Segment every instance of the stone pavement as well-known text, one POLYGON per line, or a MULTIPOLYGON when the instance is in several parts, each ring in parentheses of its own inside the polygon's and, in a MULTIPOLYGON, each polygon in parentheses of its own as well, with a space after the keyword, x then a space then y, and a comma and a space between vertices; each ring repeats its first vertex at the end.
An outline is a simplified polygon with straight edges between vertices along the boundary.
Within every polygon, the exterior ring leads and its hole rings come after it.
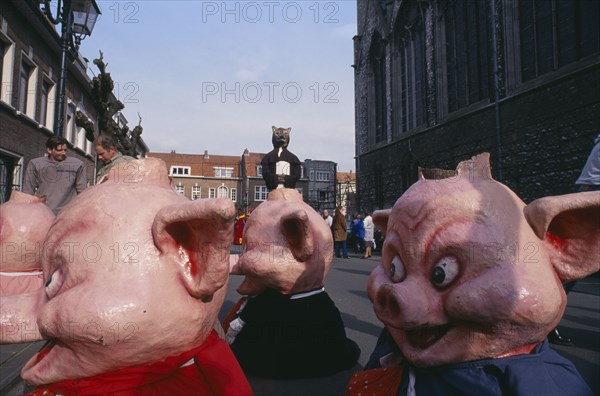
MULTIPOLYGON (((277 396, 342 395, 347 382, 352 373, 361 369, 367 361, 381 329, 381 325, 374 314, 366 293, 366 284, 369 274, 380 258, 375 256, 366 260, 360 260, 356 254, 351 259, 335 259, 326 282, 326 289, 342 314, 348 336, 360 345, 362 352, 359 361, 352 369, 328 377, 299 380, 273 380, 249 377, 249 380, 257 396, 277 396)), ((586 278, 577 283, 569 295, 567 309, 559 327, 561 334, 574 338, 574 346, 560 346, 552 345, 558 352, 572 361, 593 390, 594 394, 600 394, 600 319, 600 276, 586 278)), ((0 345, 0 396, 21 396, 28 390, 18 376, 21 367, 44 343, 0 345)), ((221 313, 221 319, 239 298, 235 290, 242 278, 233 276, 228 287, 228 294, 221 313)))

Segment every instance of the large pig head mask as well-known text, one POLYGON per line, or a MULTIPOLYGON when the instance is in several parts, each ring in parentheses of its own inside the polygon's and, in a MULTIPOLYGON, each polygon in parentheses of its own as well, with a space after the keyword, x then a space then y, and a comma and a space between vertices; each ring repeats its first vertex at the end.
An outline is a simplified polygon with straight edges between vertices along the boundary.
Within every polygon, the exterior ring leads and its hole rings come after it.
POLYGON ((378 211, 373 214, 375 224, 386 232, 381 264, 371 274, 368 290, 376 315, 383 322, 406 359, 414 365, 424 367, 523 353, 542 340, 559 322, 566 306, 566 297, 562 284, 598 271, 600 262, 600 192, 590 192, 543 198, 526 205, 508 188, 492 179, 489 164, 489 155, 485 153, 459 164, 456 176, 439 180, 421 179, 400 197, 391 210, 378 211))
POLYGON ((17 191, 13 191, 8 202, 0 205, 0 296, 19 294, 35 290, 43 286, 43 278, 41 270, 42 248, 47 232, 55 217, 53 213, 45 204, 43 198, 34 196, 17 191))
POLYGON ((2 246, 2 255, 0 263, 0 271, 27 271, 41 268, 41 253, 46 234, 55 217, 51 210, 43 203, 45 199, 17 191, 13 191, 8 202, 0 205, 0 242, 2 246))
POLYGON ((290 294, 314 289, 322 286, 332 260, 333 244, 331 232, 319 214, 303 202, 301 195, 294 189, 283 188, 270 191, 267 200, 254 210, 246 223, 244 231, 244 251, 236 264, 232 266, 232 274, 246 275, 245 279, 237 290, 242 295, 256 295, 268 288, 276 290, 283 294, 290 294))
POLYGON ((92 188, 87 189, 60 212, 49 231, 44 246, 43 269, 47 285, 40 292, 3 298, 0 305, 0 341, 4 343, 27 342, 44 338, 51 340, 50 347, 33 357, 22 370, 23 379, 37 385, 91 376, 155 361, 182 353, 202 344, 212 329, 223 301, 229 269, 229 243, 232 231, 234 208, 230 200, 205 200, 189 201, 172 190, 164 162, 157 159, 148 158, 114 166, 106 181, 92 188))

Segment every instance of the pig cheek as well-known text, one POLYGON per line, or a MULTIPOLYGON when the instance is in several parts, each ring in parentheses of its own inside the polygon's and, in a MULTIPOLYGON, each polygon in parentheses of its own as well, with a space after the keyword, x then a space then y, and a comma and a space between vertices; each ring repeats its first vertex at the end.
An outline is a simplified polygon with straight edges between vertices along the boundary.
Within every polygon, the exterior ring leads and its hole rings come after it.
POLYGON ((516 346, 541 340, 554 326, 557 318, 564 308, 564 291, 556 285, 548 284, 541 275, 538 280, 543 287, 538 286, 532 278, 529 282, 527 277, 520 273, 512 271, 489 271, 486 275, 459 286, 448 295, 445 306, 447 312, 455 321, 473 323, 473 332, 483 333, 484 337, 495 340, 494 343, 516 346))

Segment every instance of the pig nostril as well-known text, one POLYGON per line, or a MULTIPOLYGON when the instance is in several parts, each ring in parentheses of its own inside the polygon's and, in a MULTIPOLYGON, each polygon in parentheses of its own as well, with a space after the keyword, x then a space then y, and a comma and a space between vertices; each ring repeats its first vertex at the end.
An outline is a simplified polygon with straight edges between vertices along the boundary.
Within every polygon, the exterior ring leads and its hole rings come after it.
POLYGON ((383 315, 388 318, 393 319, 393 318, 398 319, 401 313, 400 305, 399 304, 392 285, 383 285, 377 294, 376 300, 378 307, 383 315))

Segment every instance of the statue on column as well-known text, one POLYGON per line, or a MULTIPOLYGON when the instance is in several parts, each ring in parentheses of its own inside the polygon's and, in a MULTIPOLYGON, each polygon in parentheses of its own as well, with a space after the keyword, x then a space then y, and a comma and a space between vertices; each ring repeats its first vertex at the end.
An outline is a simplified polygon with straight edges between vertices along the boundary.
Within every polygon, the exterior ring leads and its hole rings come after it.
POLYGON ((272 141, 274 148, 272 151, 266 154, 261 163, 262 167, 262 174, 269 192, 278 188, 295 188, 296 183, 299 179, 301 174, 301 164, 299 159, 287 149, 289 144, 291 128, 279 128, 272 126, 273 135, 272 136, 272 141))

